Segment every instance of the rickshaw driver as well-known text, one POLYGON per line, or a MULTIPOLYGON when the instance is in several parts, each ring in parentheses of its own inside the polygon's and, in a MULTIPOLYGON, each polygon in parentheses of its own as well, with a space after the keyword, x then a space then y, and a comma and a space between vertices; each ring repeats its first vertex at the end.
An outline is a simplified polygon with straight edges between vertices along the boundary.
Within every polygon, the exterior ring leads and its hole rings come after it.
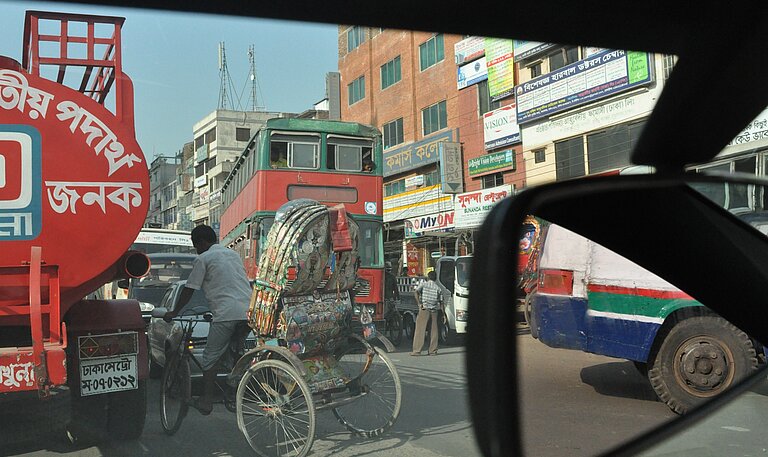
POLYGON ((195 400, 192 406, 206 416, 212 412, 218 361, 227 352, 231 339, 240 337, 241 329, 247 326, 247 312, 251 294, 251 289, 241 259, 237 253, 218 244, 217 235, 210 226, 201 225, 194 228, 191 233, 191 240, 198 254, 175 309, 166 313, 164 319, 168 321, 177 316, 191 298, 195 290, 202 289, 209 304, 213 319, 210 324, 208 336, 201 363, 203 371, 204 394, 195 400))

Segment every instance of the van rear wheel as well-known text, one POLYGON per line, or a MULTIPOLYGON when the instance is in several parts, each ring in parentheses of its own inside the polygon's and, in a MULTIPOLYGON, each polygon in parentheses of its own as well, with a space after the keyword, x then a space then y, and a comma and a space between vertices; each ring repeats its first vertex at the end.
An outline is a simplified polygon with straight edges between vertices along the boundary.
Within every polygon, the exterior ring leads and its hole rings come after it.
POLYGON ((756 369, 758 363, 755 348, 750 338, 743 332, 719 316, 697 316, 682 320, 673 327, 665 337, 648 373, 649 379, 659 398, 678 414, 684 414, 695 406, 723 392, 756 369))

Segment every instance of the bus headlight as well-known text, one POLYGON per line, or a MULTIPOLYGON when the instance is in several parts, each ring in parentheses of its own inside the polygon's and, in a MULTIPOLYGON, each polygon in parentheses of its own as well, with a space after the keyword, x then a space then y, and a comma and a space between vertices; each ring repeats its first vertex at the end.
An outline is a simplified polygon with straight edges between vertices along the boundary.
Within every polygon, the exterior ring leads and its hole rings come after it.
POLYGON ((466 310, 456 310, 456 320, 459 321, 467 321, 468 313, 466 310))
POLYGON ((140 302, 140 311, 144 313, 148 313, 154 310, 155 306, 153 304, 144 302, 140 302))

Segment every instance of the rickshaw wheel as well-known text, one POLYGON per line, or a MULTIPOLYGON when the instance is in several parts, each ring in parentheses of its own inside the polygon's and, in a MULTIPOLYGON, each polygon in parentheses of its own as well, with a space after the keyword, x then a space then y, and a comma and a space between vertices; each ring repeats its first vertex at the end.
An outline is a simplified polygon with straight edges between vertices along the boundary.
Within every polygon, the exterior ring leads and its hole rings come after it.
POLYGON ((352 380, 347 386, 350 396, 360 396, 357 400, 333 409, 334 414, 341 424, 355 435, 371 438, 383 434, 394 424, 400 412, 402 393, 400 379, 393 363, 388 356, 378 349, 358 341, 343 349, 337 356, 338 364, 352 380))
POLYGON ((288 363, 277 360, 265 360, 256 363, 246 371, 238 386, 236 404, 238 425, 252 449, 261 457, 275 457, 279 456, 302 457, 307 455, 313 443, 315 431, 315 410, 311 392, 305 380, 288 363))

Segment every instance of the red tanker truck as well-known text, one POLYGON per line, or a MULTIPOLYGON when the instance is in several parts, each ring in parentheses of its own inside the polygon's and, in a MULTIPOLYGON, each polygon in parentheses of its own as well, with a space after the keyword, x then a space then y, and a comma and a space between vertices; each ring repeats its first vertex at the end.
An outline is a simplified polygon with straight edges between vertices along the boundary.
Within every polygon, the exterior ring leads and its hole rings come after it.
POLYGON ((46 399, 53 389, 70 390, 73 415, 70 430, 101 431, 113 438, 135 438, 142 433, 146 408, 147 346, 139 304, 133 300, 87 300, 83 298, 110 280, 146 275, 150 263, 144 254, 127 251, 142 227, 148 209, 149 177, 145 159, 135 138, 132 82, 121 68, 121 28, 125 18, 29 11, 25 19, 22 63, 0 55, 0 400, 36 392, 39 399, 46 399))

